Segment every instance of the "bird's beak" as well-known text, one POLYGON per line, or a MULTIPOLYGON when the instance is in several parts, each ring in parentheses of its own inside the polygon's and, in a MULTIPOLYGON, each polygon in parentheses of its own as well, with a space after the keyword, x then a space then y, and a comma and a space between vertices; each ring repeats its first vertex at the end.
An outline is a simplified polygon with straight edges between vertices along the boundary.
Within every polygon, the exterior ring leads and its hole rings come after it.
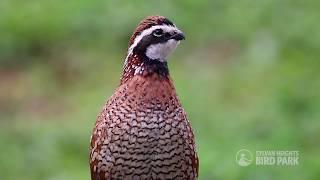
POLYGON ((185 36, 183 32, 179 30, 180 31, 176 31, 171 37, 171 39, 174 39, 178 41, 185 40, 185 36))

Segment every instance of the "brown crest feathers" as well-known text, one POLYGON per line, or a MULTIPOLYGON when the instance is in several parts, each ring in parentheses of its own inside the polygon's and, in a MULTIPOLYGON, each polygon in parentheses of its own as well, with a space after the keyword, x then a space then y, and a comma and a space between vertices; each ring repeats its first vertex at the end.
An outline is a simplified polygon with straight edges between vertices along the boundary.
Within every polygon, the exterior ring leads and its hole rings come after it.
POLYGON ((142 20, 138 25, 131 37, 129 43, 129 47, 134 43, 134 39, 144 30, 156 25, 163 25, 161 24, 173 25, 173 23, 165 17, 163 16, 156 15, 154 16, 149 16, 142 20))

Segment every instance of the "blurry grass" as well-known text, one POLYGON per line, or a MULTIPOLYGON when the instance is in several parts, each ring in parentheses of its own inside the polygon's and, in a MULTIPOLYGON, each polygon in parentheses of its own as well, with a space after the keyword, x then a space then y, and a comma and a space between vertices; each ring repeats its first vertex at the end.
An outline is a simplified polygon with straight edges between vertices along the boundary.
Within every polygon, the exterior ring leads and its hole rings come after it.
POLYGON ((165 1, 161 3, 154 1, 146 1, 142 3, 113 1, 81 1, 30 1, 26 2, 14 1, 0 1, 0 25, 2 29, 0 33, 0 114, 0 179, 47 179, 51 180, 78 179, 89 179, 88 156, 89 137, 97 114, 118 84, 128 39, 138 21, 146 15, 155 14, 167 15, 187 34, 187 41, 183 42, 169 61, 170 71, 175 83, 178 94, 187 112, 194 129, 200 158, 200 179, 319 179, 320 158, 319 153, 320 121, 320 100, 319 51, 320 33, 317 12, 317 1, 235 1, 165 1), (236 152, 243 148, 251 150, 300 150, 300 165, 296 167, 270 166, 258 166, 240 167, 235 162, 236 152))

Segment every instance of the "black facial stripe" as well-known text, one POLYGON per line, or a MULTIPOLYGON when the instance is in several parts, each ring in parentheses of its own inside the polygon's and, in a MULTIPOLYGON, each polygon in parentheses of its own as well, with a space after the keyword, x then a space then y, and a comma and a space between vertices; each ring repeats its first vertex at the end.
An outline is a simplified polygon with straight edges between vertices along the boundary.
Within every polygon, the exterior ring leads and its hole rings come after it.
POLYGON ((159 37, 155 37, 152 32, 151 34, 144 36, 133 50, 134 53, 141 54, 145 54, 146 49, 151 45, 154 44, 164 43, 168 41, 170 39, 170 35, 166 33, 163 35, 159 37))
MULTIPOLYGON (((167 19, 163 19, 162 21, 158 22, 158 24, 152 24, 151 26, 147 26, 149 27, 145 29, 148 29, 154 26, 160 25, 164 25, 173 26, 174 27, 175 26, 171 21, 167 19)), ((137 36, 141 34, 142 32, 142 31, 138 33, 137 36)))

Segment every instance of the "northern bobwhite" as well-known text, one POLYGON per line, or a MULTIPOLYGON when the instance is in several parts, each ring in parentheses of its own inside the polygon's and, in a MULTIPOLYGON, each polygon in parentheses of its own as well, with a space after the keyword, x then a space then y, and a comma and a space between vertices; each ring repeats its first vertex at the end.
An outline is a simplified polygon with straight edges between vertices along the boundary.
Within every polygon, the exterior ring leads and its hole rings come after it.
POLYGON ((170 77, 166 60, 168 55, 175 49, 181 40, 185 39, 184 34, 169 20, 162 16, 150 16, 141 21, 130 39, 129 46, 119 87, 107 102, 102 111, 98 116, 91 139, 90 158, 91 180, 120 179, 197 179, 199 163, 195 147, 194 135, 186 114, 179 101, 172 81, 170 77))

